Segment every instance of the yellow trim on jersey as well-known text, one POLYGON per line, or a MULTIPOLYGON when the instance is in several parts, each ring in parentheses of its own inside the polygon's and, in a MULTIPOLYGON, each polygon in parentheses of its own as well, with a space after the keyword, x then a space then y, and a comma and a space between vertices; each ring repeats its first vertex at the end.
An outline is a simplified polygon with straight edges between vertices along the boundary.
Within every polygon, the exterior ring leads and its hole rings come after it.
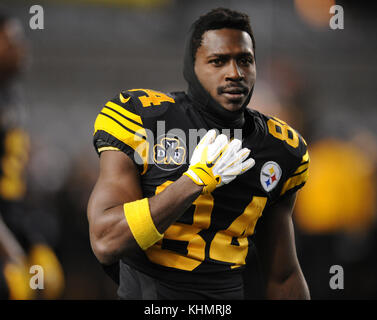
POLYGON ((301 163, 293 174, 293 176, 286 181, 283 187, 280 195, 282 195, 287 191, 307 181, 308 177, 309 158, 309 154, 307 150, 306 152, 302 158, 302 162, 301 163))
POLYGON ((100 153, 104 151, 119 151, 121 150, 115 147, 107 146, 108 147, 104 147, 98 148, 98 152, 100 153))
POLYGON ((309 163, 305 163, 301 165, 300 165, 294 173, 295 174, 297 174, 305 170, 306 169, 308 169, 309 165, 309 163))
POLYGON ((136 241, 141 249, 145 250, 163 238, 163 234, 160 234, 156 228, 151 216, 148 200, 148 197, 143 199, 134 201, 133 202, 125 203, 123 207, 126 220, 131 231, 136 241))
POLYGON ((308 170, 305 170, 302 174, 294 176, 287 180, 284 185, 280 195, 282 195, 287 191, 307 181, 308 177, 308 170))
POLYGON ((109 102, 105 105, 138 123, 138 125, 121 116, 115 112, 105 107, 103 108, 101 112, 97 117, 94 127, 94 133, 100 130, 103 130, 129 146, 139 155, 143 162, 143 170, 142 175, 146 172, 148 164, 149 144, 146 139, 147 137, 146 131, 142 126, 141 117, 131 112, 112 102, 109 102))
MULTIPOLYGON (((141 127, 142 125, 142 121, 140 116, 131 112, 120 106, 110 101, 106 103, 106 107, 107 106, 115 110, 125 116, 133 120, 139 124, 141 127)), ((136 131, 135 129, 134 131, 136 131)))
MULTIPOLYGON (((106 108, 106 107, 102 109, 101 113, 105 114, 115 119, 128 129, 132 131, 137 132, 144 136, 145 129, 144 131, 141 123, 138 125, 133 122, 132 122, 120 115, 118 114, 121 113, 122 108, 116 105, 117 104, 112 104, 111 106, 116 112, 110 109, 106 108), (143 131, 144 132, 139 132, 139 131, 143 131)), ((107 106, 110 104, 108 103, 105 105, 107 106)))

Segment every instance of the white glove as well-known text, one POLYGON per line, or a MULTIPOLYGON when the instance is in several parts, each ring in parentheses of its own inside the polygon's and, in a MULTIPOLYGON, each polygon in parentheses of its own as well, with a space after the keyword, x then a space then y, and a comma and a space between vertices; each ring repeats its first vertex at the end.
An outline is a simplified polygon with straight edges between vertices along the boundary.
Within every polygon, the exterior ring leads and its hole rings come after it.
POLYGON ((255 163, 254 159, 251 158, 245 161, 251 151, 246 148, 240 149, 242 144, 240 140, 236 139, 232 140, 229 144, 227 137, 223 134, 216 137, 216 131, 212 129, 202 138, 195 149, 191 159, 189 169, 184 174, 194 181, 198 185, 204 186, 202 194, 211 192, 217 187, 230 182, 238 176, 253 167, 255 163))

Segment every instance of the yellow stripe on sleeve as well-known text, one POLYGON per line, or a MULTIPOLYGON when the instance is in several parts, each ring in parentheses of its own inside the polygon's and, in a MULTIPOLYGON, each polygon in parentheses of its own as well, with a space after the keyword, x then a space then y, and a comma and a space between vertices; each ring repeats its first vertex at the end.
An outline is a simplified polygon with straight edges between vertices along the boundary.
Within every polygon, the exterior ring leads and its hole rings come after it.
POLYGON ((308 177, 308 170, 306 169, 305 171, 298 175, 296 175, 288 179, 285 183, 283 187, 280 195, 282 195, 287 191, 307 181, 308 177))
POLYGON ((116 120, 128 129, 129 129, 134 132, 137 132, 143 135, 144 136, 143 132, 145 132, 145 131, 142 126, 143 125, 137 125, 134 123, 123 117, 116 112, 115 112, 112 110, 105 107, 105 108, 102 109, 101 113, 105 114, 115 119, 116 120))
POLYGON ((302 158, 301 164, 298 166, 296 170, 292 175, 285 183, 283 187, 280 195, 282 195, 287 191, 293 188, 306 182, 308 178, 308 171, 310 160, 308 151, 306 151, 302 158))
POLYGON ((297 168, 297 170, 292 174, 295 175, 296 175, 302 172, 306 169, 308 169, 309 165, 309 154, 307 150, 306 152, 302 158, 302 162, 301 163, 297 168))
POLYGON ((309 163, 305 163, 305 164, 299 166, 295 172, 294 173, 294 174, 298 174, 306 169, 308 169, 309 165, 309 163))
POLYGON ((108 146, 104 147, 98 148, 98 152, 100 153, 104 151, 119 151, 121 150, 115 147, 108 146))
POLYGON ((140 116, 131 112, 120 106, 110 101, 106 103, 106 107, 107 106, 117 111, 126 117, 131 119, 138 123, 139 123, 140 126, 142 126, 142 121, 140 116))
MULTIPOLYGON (((138 126, 137 134, 134 133, 126 129, 127 127, 112 114, 110 119, 108 112, 105 114, 99 114, 95 122, 94 129, 94 133, 100 130, 102 130, 108 133, 129 146, 138 153, 143 162, 141 165, 143 165, 143 170, 142 175, 146 172, 148 163, 149 145, 146 139, 144 139, 140 136, 146 137, 146 132, 144 128, 138 126)), ((130 122, 127 121, 128 127, 130 122)), ((139 121, 141 122, 140 116, 139 121)), ((134 118, 136 118, 134 114, 134 118)))

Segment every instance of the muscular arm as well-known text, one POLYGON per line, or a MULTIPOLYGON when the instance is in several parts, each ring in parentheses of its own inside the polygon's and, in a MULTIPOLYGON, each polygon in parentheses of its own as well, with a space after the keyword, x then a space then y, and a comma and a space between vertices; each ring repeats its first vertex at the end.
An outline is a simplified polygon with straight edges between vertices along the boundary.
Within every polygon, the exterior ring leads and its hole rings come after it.
POLYGON ((298 261, 296 251, 292 218, 292 213, 296 198, 296 192, 294 194, 286 197, 267 212, 264 213, 263 219, 258 227, 256 235, 256 243, 261 261, 263 275, 265 282, 265 295, 267 299, 310 299, 309 291, 298 261))
MULTIPOLYGON (((100 172, 99 177, 90 198, 87 211, 90 231, 90 239, 93 251, 101 263, 106 264, 110 264, 129 251, 134 249, 138 246, 127 223, 123 209, 123 204, 129 202, 135 201, 142 198, 142 192, 140 183, 138 170, 133 162, 128 156, 121 152, 113 151, 106 151, 101 154, 100 161, 100 172)), ((158 231, 162 233, 184 212, 201 193, 202 187, 196 185, 193 181, 184 175, 162 192, 148 199, 152 219, 158 231)))

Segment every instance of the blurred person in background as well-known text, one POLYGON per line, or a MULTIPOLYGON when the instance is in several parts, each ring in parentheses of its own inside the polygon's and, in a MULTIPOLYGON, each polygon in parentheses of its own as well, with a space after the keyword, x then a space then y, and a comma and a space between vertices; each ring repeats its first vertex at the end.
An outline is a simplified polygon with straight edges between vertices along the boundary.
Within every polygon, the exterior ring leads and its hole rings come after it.
POLYGON ((0 299, 52 299, 60 296, 64 286, 64 278, 60 263, 44 234, 40 231, 40 227, 44 222, 39 216, 35 216, 33 212, 43 210, 44 203, 39 201, 37 210, 30 209, 27 202, 28 193, 27 166, 29 159, 30 142, 28 134, 25 129, 26 123, 26 112, 21 90, 19 86, 19 76, 25 67, 27 55, 27 46, 22 27, 19 21, 8 14, 4 9, 0 9, 0 159, 0 295, 0 299), (30 286, 31 273, 29 268, 34 265, 41 266, 43 271, 43 290, 32 290, 30 286))

